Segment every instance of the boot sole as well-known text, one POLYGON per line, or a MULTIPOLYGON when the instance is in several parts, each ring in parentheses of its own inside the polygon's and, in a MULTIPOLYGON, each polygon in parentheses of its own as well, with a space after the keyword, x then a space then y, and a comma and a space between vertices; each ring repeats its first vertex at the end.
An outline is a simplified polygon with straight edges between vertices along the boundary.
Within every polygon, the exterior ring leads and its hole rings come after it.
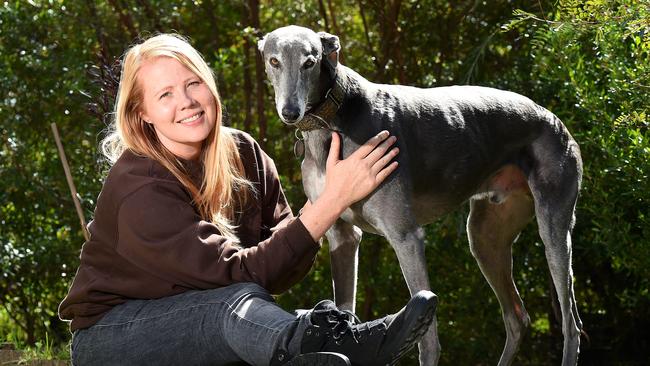
POLYGON ((390 361, 386 365, 394 366, 399 359, 415 347, 415 346, 428 330, 434 317, 437 306, 437 295, 430 296, 419 293, 413 297, 422 297, 418 299, 421 304, 417 304, 413 306, 426 306, 426 311, 418 317, 415 322, 415 326, 395 355, 391 356, 390 361))
POLYGON ((351 366, 349 359, 345 355, 337 353, 329 352, 315 352, 313 353, 301 354, 290 361, 286 366, 351 366))

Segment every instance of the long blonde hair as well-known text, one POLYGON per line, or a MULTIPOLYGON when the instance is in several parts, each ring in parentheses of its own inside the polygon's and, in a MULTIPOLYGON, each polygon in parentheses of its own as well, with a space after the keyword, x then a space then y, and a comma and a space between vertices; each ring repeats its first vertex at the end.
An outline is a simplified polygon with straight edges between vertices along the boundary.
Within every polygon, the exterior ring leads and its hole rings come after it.
POLYGON ((233 137, 228 128, 222 128, 222 108, 212 71, 196 49, 191 46, 183 37, 176 34, 159 34, 131 47, 125 54, 122 61, 122 68, 115 109, 115 117, 108 134, 101 143, 102 151, 112 165, 127 148, 139 155, 148 157, 157 161, 170 171, 190 193, 201 217, 205 220, 214 223, 223 235, 237 241, 234 222, 237 208, 242 209, 254 191, 253 185, 245 177, 244 169, 233 137), (139 115, 143 97, 143 91, 137 79, 140 66, 148 59, 161 56, 175 59, 202 79, 212 92, 216 106, 216 125, 204 142, 200 156, 204 171, 200 188, 195 185, 177 157, 162 145, 151 124, 146 123, 139 115))

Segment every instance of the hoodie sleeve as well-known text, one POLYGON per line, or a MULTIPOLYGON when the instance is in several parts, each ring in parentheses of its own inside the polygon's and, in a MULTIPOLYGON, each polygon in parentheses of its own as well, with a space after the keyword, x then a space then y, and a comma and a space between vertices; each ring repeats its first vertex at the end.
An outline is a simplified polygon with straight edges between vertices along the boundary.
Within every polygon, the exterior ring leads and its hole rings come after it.
MULTIPOLYGON (((260 184, 261 190, 260 194, 262 198, 261 217, 261 238, 271 237, 294 221, 299 221, 299 219, 295 219, 286 198, 282 188, 277 169, 272 159, 255 143, 253 146, 256 152, 259 169, 261 173, 260 181, 264 183, 260 184)), ((315 256, 304 256, 301 258, 296 258, 297 262, 294 266, 288 267, 283 277, 277 283, 281 288, 285 290, 305 277, 311 268, 314 262, 315 256)), ((310 237, 309 241, 313 242, 311 235, 305 230, 310 237)))
POLYGON ((187 194, 178 183, 157 181, 142 187, 123 199, 118 212, 118 238, 116 251, 143 270, 166 281, 189 288, 206 289, 224 286, 239 282, 255 282, 273 293, 283 292, 304 276, 311 266, 320 247, 313 239, 299 219, 294 219, 277 180, 269 176, 269 181, 265 183, 267 191, 262 198, 265 211, 274 212, 264 218, 265 224, 272 228, 262 241, 244 248, 221 235, 216 226, 201 219, 188 199, 187 194))

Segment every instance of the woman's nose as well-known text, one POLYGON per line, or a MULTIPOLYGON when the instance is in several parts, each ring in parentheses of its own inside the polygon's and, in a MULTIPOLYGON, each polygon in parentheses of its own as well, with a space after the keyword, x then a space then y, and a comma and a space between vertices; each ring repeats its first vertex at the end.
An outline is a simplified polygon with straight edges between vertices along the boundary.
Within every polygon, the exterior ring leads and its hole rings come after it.
POLYGON ((179 102, 181 106, 182 109, 192 107, 196 102, 192 95, 187 91, 185 91, 179 94, 181 99, 179 102))

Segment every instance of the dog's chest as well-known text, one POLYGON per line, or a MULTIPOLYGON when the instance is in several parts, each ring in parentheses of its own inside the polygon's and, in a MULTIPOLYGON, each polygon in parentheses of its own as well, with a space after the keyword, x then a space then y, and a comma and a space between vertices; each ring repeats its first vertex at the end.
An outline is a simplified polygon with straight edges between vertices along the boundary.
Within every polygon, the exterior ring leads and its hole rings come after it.
MULTIPOLYGON (((307 153, 302 163, 302 176, 305 193, 311 202, 314 202, 321 194, 325 186, 325 161, 321 162, 314 159, 307 153)), ((352 207, 345 210, 341 215, 341 219, 358 227, 367 232, 379 234, 383 234, 366 220, 361 213, 361 206, 357 205, 353 205, 352 207)))
MULTIPOLYGON (((328 130, 321 129, 303 132, 304 153, 304 157, 301 165, 303 185, 308 198, 313 201, 318 197, 324 188, 325 184, 326 167, 331 143, 331 132, 328 130)), ((340 159, 344 159, 348 157, 360 147, 354 143, 349 138, 339 133, 341 140, 341 150, 340 159)), ((334 176, 333 179, 338 179, 334 176)))
POLYGON ((310 201, 314 202, 321 194, 325 186, 325 170, 319 167, 320 163, 313 159, 308 152, 303 160, 301 168, 302 170, 302 179, 305 192, 310 201))

